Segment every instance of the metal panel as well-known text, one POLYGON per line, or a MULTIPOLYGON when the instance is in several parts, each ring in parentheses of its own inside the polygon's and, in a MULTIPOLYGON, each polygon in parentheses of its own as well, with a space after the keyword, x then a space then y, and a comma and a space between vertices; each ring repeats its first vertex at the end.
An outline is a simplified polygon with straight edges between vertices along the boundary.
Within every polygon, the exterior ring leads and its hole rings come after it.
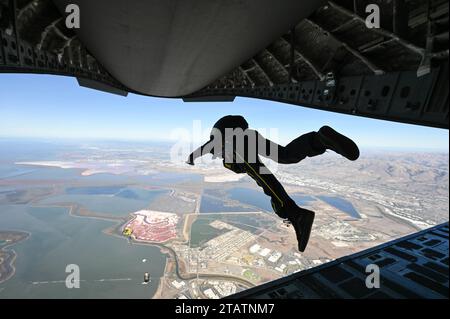
POLYGON ((398 81, 399 73, 391 73, 393 74, 388 74, 376 76, 369 76, 365 77, 363 82, 360 96, 358 102, 358 111, 361 113, 382 115, 387 113, 398 81))
POLYGON ((325 82, 319 81, 321 82, 317 81, 312 100, 312 104, 319 106, 324 106, 328 104, 328 103, 332 101, 332 96, 328 95, 325 95, 324 90, 325 92, 326 86, 325 82))
POLYGON ((434 73, 433 73, 417 78, 416 72, 409 71, 401 73, 395 92, 393 96, 391 106, 388 114, 399 118, 408 119, 416 119, 420 117, 421 113, 425 106, 429 95, 433 79, 434 73))
POLYGON ((271 100, 308 107, 318 108, 323 110, 401 122, 445 128, 449 128, 448 117, 448 67, 433 68, 428 75, 417 77, 416 72, 410 71, 387 73, 383 75, 369 75, 338 78, 336 87, 327 87, 325 81, 309 81, 266 87, 223 89, 210 89, 198 92, 192 96, 204 96, 227 95, 252 97, 271 100), (324 94, 325 89, 331 89, 328 95, 324 94))
POLYGON ((449 82, 448 63, 444 63, 440 69, 437 77, 436 75, 433 87, 433 94, 431 94, 428 105, 424 110, 422 116, 426 121, 440 123, 444 126, 449 124, 449 82))
POLYGON ((0 65, 3 65, 5 62, 4 54, 3 51, 4 51, 3 49, 3 45, 2 32, 0 32, 0 65))
POLYGON ((316 81, 307 81, 302 83, 302 87, 299 95, 298 102, 301 103, 309 104, 312 102, 314 95, 316 85, 316 81))
POLYGON ((345 110, 351 112, 358 108, 359 103, 357 103, 360 93, 361 82, 363 77, 359 76, 357 77, 348 77, 340 79, 336 91, 336 103, 335 107, 341 110, 345 110))
POLYGON ((123 96, 127 96, 129 92, 121 90, 103 83, 87 79, 79 78, 77 78, 78 83, 80 86, 88 88, 105 92, 123 96))
POLYGON ((19 43, 20 55, 20 61, 21 65, 29 67, 34 67, 35 65, 34 53, 33 48, 32 46, 24 42, 19 43))
POLYGON ((19 55, 18 50, 17 43, 14 37, 2 32, 1 36, 2 38, 2 44, 3 50, 5 57, 5 64, 8 65, 19 65, 20 63, 19 55))

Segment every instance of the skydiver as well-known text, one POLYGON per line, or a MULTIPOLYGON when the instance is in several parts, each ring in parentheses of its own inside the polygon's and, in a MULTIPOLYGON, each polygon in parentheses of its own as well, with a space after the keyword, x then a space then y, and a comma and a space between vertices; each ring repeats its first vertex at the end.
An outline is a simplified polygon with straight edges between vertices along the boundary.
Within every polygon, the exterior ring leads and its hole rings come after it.
POLYGON ((312 157, 323 154, 327 150, 332 150, 352 161, 356 160, 359 156, 359 150, 356 144, 350 139, 328 126, 324 126, 316 132, 311 132, 298 137, 285 146, 279 145, 265 138, 255 130, 250 129, 248 124, 244 117, 236 115, 228 115, 220 119, 214 124, 209 140, 190 154, 187 161, 188 165, 194 165, 195 159, 209 153, 215 158, 221 158, 225 167, 236 173, 246 173, 262 188, 265 194, 271 197, 271 204, 274 212, 288 223, 293 225, 298 242, 298 248, 302 253, 307 245, 315 215, 314 212, 300 207, 290 197, 277 179, 261 161, 259 155, 269 158, 281 164, 289 164, 298 163, 307 157, 312 157))

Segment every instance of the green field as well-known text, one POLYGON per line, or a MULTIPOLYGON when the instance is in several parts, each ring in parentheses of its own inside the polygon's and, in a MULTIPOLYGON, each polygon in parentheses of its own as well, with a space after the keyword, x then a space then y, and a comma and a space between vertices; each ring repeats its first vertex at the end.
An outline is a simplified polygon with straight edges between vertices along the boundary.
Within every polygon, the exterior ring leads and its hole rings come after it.
POLYGON ((226 232, 226 229, 220 230, 208 225, 215 220, 214 219, 204 218, 198 218, 192 225, 191 229, 190 248, 196 248, 201 246, 208 241, 226 232))
POLYGON ((251 270, 249 269, 247 269, 243 272, 243 276, 250 281, 255 282, 257 282, 259 280, 259 276, 251 270))

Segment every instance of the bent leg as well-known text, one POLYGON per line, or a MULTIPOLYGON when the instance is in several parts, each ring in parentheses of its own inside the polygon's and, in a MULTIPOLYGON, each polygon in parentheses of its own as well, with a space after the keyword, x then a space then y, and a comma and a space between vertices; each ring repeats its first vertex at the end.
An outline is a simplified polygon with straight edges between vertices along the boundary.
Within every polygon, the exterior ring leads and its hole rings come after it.
POLYGON ((300 136, 292 141, 284 147, 280 147, 278 156, 279 156, 278 162, 284 164, 298 163, 302 160, 307 157, 311 157, 323 154, 326 149, 318 139, 317 132, 311 132, 300 136))
POLYGON ((247 174, 254 179, 259 186, 262 187, 265 194, 271 197, 271 201, 272 207, 277 215, 282 218, 288 218, 290 213, 289 209, 295 205, 295 203, 289 196, 282 185, 272 173, 268 169, 259 159, 256 163, 251 163, 245 162, 246 170, 247 174), (263 171, 267 173, 261 174, 260 172, 263 171))

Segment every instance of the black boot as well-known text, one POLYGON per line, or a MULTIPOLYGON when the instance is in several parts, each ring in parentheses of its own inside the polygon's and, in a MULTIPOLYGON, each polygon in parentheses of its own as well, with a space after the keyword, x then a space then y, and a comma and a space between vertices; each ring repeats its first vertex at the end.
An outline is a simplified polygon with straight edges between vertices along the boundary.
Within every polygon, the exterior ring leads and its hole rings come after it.
POLYGON ((352 161, 356 160, 360 154, 359 150, 356 144, 352 140, 345 136, 337 132, 329 126, 323 126, 318 132, 317 136, 319 141, 326 149, 330 149, 352 161))
POLYGON ((304 252, 309 240, 312 227, 314 221, 315 213, 311 211, 298 207, 297 208, 297 212, 289 217, 288 220, 293 226, 295 231, 298 243, 298 249, 300 252, 304 252))
POLYGON ((294 228, 296 235, 298 243, 298 250, 303 253, 308 243, 312 227, 314 220, 315 212, 299 207, 293 200, 288 202, 285 208, 286 215, 285 219, 288 225, 291 224, 294 228))
POLYGON ((271 203, 275 213, 281 218, 282 218, 287 225, 292 225, 295 231, 298 243, 298 249, 301 253, 304 251, 308 243, 315 215, 316 214, 312 211, 307 210, 300 207, 291 199, 286 199, 283 206, 279 205, 278 202, 272 199, 271 203))

